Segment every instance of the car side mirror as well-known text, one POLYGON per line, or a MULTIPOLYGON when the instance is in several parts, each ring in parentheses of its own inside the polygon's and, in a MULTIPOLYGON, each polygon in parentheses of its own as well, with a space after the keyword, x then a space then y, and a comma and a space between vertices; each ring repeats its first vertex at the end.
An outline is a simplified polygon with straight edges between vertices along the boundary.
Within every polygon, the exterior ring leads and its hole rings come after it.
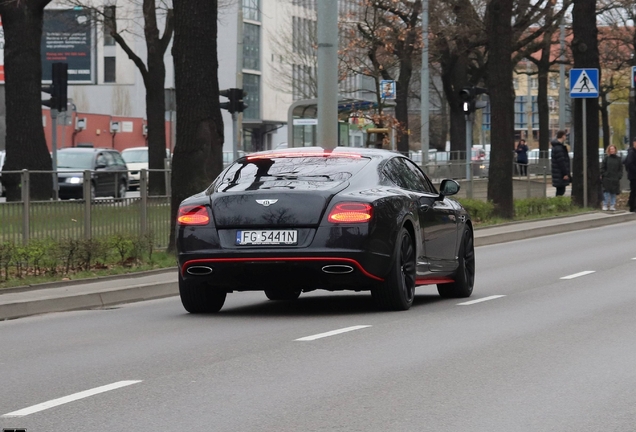
POLYGON ((458 193, 460 189, 460 185, 455 180, 449 179, 445 179, 441 182, 440 189, 440 194, 443 196, 449 196, 454 195, 458 193))
POLYGON ((106 165, 101 164, 97 164, 99 165, 96 165, 95 169, 97 170, 100 169, 105 169, 106 167, 106 165))

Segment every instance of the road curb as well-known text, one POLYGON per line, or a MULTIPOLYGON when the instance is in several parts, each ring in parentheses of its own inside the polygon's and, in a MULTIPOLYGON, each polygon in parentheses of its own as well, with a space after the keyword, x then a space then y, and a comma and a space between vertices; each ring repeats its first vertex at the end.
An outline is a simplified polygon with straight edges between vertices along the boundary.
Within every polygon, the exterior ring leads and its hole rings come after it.
POLYGON ((7 320, 48 313, 90 309, 162 298, 178 295, 178 285, 175 281, 165 283, 140 284, 117 289, 112 289, 99 292, 91 292, 66 296, 46 297, 39 299, 19 301, 6 304, 0 304, 0 321, 7 320))
POLYGON ((568 222, 515 231, 487 233, 486 230, 475 230, 475 247, 502 243, 556 234, 600 227, 636 220, 636 213, 627 212, 609 216, 603 218, 568 222))

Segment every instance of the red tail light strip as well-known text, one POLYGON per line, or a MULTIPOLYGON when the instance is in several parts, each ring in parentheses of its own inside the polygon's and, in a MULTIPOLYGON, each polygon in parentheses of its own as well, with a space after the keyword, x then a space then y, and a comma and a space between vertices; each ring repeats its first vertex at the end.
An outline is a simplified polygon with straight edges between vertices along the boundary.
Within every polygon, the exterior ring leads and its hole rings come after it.
POLYGON ((456 282, 452 279, 447 277, 433 277, 435 276, 431 277, 416 278, 416 283, 415 281, 416 286, 423 285, 440 284, 447 283, 451 283, 456 282))
POLYGON ((365 270, 356 260, 345 258, 321 257, 264 257, 262 258, 216 258, 198 259, 190 260, 184 263, 181 269, 182 274, 184 274, 187 268, 192 265, 210 264, 217 263, 224 263, 257 262, 279 261, 300 262, 306 261, 338 262, 342 262, 350 264, 354 266, 362 273, 369 278, 382 282, 384 281, 384 279, 374 275, 365 270))
POLYGON ((291 152, 271 153, 267 153, 247 156, 247 160, 255 160, 262 159, 279 158, 322 157, 332 157, 353 158, 358 159, 362 158, 362 155, 355 153, 341 153, 321 152, 318 151, 314 152, 291 152))

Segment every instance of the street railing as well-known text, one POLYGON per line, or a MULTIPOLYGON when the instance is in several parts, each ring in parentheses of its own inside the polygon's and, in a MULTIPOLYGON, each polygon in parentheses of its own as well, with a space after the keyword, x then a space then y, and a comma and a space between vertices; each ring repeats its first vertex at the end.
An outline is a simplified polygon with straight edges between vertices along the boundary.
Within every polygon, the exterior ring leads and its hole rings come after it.
MULTIPOLYGON (((150 196, 147 187, 149 170, 143 169, 140 176, 139 197, 117 197, 117 191, 113 191, 113 197, 69 200, 32 200, 29 191, 30 178, 34 174, 56 175, 54 171, 35 171, 3 172, 3 174, 20 174, 21 201, 7 202, 0 204, 0 243, 10 242, 27 244, 31 240, 58 239, 74 239, 99 237, 120 234, 151 236, 156 248, 164 248, 168 246, 170 227, 170 195, 150 196)), ((82 174, 83 197, 90 197, 92 172, 86 169, 82 174)), ((165 173, 167 190, 169 194, 170 170, 152 170, 165 173)))

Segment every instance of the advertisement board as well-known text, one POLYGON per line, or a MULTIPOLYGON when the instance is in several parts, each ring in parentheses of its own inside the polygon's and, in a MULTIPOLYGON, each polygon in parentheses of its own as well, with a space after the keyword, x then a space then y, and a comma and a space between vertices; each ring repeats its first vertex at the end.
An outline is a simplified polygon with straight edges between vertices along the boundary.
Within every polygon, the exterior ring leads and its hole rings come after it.
POLYGON ((5 42, 4 33, 2 25, 1 18, 0 19, 0 84, 4 84, 5 80, 4 67, 4 46, 5 42))
POLYGON ((83 9, 44 9, 43 33, 41 42, 42 78, 43 83, 51 83, 52 64, 58 62, 68 63, 68 84, 92 84, 96 82, 94 47, 95 36, 93 29, 93 21, 89 10, 83 9))

